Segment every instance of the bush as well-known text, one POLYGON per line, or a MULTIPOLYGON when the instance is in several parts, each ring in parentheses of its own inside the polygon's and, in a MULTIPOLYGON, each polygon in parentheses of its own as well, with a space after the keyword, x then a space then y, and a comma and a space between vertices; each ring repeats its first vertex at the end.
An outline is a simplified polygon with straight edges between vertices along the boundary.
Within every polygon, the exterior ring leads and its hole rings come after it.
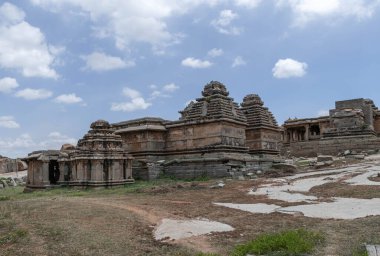
POLYGON ((314 247, 318 244, 322 243, 324 239, 323 239, 322 235, 313 232, 309 232, 303 229, 299 229, 270 234, 265 234, 258 236, 255 240, 248 242, 245 244, 236 246, 232 255, 235 256, 244 256, 248 254, 286 256, 300 256, 313 251, 314 247))

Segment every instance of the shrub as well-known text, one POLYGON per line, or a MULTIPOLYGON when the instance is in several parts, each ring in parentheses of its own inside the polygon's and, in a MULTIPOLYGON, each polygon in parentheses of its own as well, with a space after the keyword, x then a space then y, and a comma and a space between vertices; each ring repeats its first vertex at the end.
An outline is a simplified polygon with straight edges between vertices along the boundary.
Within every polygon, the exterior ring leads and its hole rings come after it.
POLYGON ((236 246, 232 255, 235 256, 244 256, 248 254, 286 256, 299 256, 308 253, 312 252, 315 246, 323 242, 323 237, 319 233, 309 232, 303 229, 299 229, 270 234, 264 234, 259 236, 254 240, 241 245, 236 246))

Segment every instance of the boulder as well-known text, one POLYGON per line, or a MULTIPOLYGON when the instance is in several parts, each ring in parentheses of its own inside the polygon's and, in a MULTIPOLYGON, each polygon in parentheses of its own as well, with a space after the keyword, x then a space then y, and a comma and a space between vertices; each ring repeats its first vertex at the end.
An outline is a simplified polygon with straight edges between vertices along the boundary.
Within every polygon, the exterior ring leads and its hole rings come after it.
POLYGON ((273 164, 272 167, 273 169, 280 170, 286 173, 294 173, 297 169, 297 167, 296 166, 292 164, 282 163, 275 163, 277 164, 273 164))
POLYGON ((345 150, 343 154, 345 156, 352 154, 351 153, 351 151, 349 150, 345 150))
POLYGON ((75 150, 75 146, 71 144, 64 144, 62 145, 60 150, 63 151, 70 151, 75 150))
POLYGON ((351 154, 353 155, 349 155, 345 156, 345 158, 349 158, 354 159, 361 160, 365 159, 365 155, 363 154, 351 154))
POLYGON ((322 162, 333 161, 333 156, 329 155, 320 155, 318 156, 317 157, 317 162, 322 162))
POLYGON ((28 166, 26 162, 18 159, 17 162, 18 171, 21 172, 19 171, 24 171, 28 169, 28 166))

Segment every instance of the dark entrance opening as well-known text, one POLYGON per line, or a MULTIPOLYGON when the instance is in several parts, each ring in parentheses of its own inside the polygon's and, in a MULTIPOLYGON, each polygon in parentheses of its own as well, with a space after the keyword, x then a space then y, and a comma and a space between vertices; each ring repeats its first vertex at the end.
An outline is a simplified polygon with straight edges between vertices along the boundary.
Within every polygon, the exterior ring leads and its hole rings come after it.
POLYGON ((315 136, 320 135, 320 129, 319 125, 313 125, 310 127, 310 131, 311 135, 315 136))
POLYGON ((50 160, 49 163, 49 180, 51 184, 57 184, 58 179, 59 181, 60 174, 58 162, 57 160, 50 160))

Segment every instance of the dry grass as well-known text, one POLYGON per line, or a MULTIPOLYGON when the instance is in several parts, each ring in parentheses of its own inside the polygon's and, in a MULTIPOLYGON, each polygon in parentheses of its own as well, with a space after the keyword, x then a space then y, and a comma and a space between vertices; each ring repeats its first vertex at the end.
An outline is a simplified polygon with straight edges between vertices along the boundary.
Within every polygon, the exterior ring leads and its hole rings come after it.
MULTIPOLYGON (((311 231, 323 233, 326 239, 325 246, 315 251, 312 255, 351 255, 363 243, 380 243, 380 216, 351 220, 323 220, 277 213, 267 214, 254 214, 213 205, 212 202, 233 202, 237 203, 274 202, 260 197, 249 196, 246 192, 255 184, 251 181, 229 181, 223 189, 211 189, 207 186, 214 182, 183 182, 161 181, 157 183, 140 183, 124 188, 101 190, 80 191, 64 189, 27 194, 22 194, 20 190, 8 191, 6 195, 10 200, 0 202, 1 223, 9 223, 0 225, 0 237, 6 236, 13 230, 24 230, 26 235, 10 242, 0 244, 1 255, 197 255, 200 251, 217 253, 221 255, 228 255, 237 244, 241 244, 254 239, 261 234, 301 228, 311 231), (154 240, 152 236, 153 227, 161 218, 172 218, 183 219, 202 217, 228 224, 234 227, 236 231, 213 234, 193 240, 184 241, 180 243, 161 243, 154 240)), ((318 188, 313 192, 328 195, 360 195, 364 198, 371 197, 380 197, 380 188, 363 188, 358 191, 352 192, 345 188, 328 184, 318 188)))

